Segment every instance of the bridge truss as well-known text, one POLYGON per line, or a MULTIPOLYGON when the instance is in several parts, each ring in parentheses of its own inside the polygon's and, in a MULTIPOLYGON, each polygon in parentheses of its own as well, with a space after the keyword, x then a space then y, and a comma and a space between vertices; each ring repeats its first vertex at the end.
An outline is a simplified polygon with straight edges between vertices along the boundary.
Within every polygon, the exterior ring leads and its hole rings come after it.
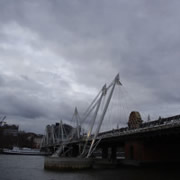
MULTIPOLYGON (((105 116, 111 100, 116 85, 117 86, 122 86, 122 82, 121 84, 118 73, 113 80, 108 86, 105 84, 84 113, 84 114, 81 120, 80 116, 76 107, 74 113, 73 118, 76 122, 76 127, 72 129, 71 133, 68 134, 67 138, 63 138, 62 133, 57 138, 62 140, 61 141, 57 141, 55 137, 55 133, 54 126, 51 127, 50 133, 46 133, 46 135, 43 141, 46 142, 46 146, 53 146, 51 145, 58 146, 59 144, 59 147, 55 153, 54 156, 58 156, 64 154, 64 149, 66 149, 66 151, 70 151, 71 147, 67 148, 68 144, 70 144, 74 141, 82 141, 83 139, 83 143, 78 147, 78 156, 81 157, 90 157, 96 148, 98 144, 100 141, 100 139, 97 140, 98 135, 100 131, 105 116), (81 134, 81 129, 84 125, 87 129, 88 127, 88 131, 87 134, 81 134), (48 140, 52 140, 50 142, 48 145, 48 140)), ((60 126, 61 132, 64 132, 63 131, 63 126, 61 121, 60 126)))

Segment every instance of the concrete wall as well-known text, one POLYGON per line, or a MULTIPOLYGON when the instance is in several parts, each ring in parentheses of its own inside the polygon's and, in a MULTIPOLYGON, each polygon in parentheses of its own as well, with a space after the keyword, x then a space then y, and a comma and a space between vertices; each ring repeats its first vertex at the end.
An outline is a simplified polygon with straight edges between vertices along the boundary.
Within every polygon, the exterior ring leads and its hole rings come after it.
POLYGON ((145 142, 135 140, 137 141, 127 141, 125 145, 125 158, 128 160, 147 161, 180 161, 180 145, 179 141, 154 141, 145 141, 145 142))

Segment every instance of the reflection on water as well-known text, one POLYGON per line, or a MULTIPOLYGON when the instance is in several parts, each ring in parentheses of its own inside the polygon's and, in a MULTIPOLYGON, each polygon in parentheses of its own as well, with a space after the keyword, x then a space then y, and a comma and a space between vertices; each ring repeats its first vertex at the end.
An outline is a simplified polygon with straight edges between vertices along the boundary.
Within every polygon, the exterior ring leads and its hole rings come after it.
POLYGON ((26 156, 6 155, 0 155, 0 180, 62 180, 110 180, 108 179, 117 180, 115 179, 122 180, 143 180, 141 179, 149 180, 180 180, 180 174, 178 168, 170 168, 172 169, 166 168, 140 168, 120 167, 117 169, 96 169, 74 172, 58 172, 46 171, 43 169, 44 157, 38 156, 26 156))

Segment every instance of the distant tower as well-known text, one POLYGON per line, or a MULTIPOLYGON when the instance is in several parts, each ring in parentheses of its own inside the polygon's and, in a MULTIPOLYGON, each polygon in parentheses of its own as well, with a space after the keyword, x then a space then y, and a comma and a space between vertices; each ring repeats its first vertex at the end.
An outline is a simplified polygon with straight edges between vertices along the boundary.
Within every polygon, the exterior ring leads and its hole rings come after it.
POLYGON ((143 121, 142 121, 140 113, 136 111, 132 111, 130 114, 128 123, 128 127, 132 129, 139 128, 143 121))

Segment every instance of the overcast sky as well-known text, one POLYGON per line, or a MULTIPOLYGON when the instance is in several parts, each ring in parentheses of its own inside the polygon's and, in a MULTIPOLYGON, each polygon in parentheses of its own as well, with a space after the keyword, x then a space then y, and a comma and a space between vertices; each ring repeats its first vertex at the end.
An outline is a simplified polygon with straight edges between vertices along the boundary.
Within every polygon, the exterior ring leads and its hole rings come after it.
POLYGON ((0 115, 7 115, 7 123, 19 124, 21 130, 43 133, 46 125, 51 124, 62 119, 67 123, 72 116, 75 105, 79 108, 80 113, 83 112, 105 82, 110 83, 116 74, 120 72, 120 79, 128 93, 133 99, 136 105, 135 110, 139 111, 146 116, 150 113, 151 119, 155 119, 160 116, 164 117, 172 115, 180 114, 180 19, 180 0, 174 0, 84 0, 0 0, 0 115))

